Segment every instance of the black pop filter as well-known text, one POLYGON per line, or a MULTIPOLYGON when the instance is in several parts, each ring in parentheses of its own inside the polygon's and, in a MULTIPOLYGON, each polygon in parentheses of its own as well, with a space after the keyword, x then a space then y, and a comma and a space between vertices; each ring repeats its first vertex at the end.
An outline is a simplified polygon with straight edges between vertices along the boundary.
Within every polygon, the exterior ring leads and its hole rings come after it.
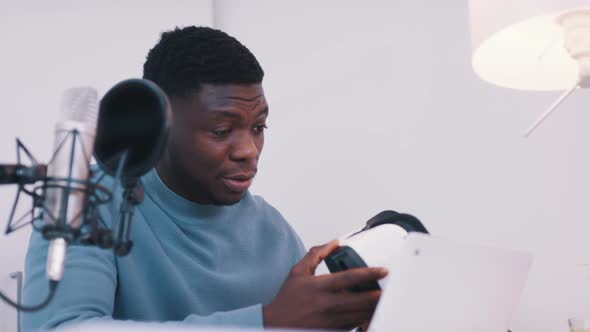
POLYGON ((118 83, 107 92, 100 102, 96 138, 94 148, 94 155, 100 167, 109 175, 116 175, 122 156, 127 152, 127 156, 121 172, 121 179, 124 184, 134 185, 135 181, 152 168, 159 159, 166 141, 168 126, 167 116, 170 106, 165 93, 153 82, 141 79, 130 79, 118 83))

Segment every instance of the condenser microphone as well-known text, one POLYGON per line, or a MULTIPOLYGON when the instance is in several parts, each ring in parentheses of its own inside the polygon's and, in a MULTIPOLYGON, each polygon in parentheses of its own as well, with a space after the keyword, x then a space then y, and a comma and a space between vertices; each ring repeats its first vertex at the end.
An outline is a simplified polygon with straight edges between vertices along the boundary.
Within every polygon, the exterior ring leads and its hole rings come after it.
POLYGON ((90 171, 90 162, 92 155, 96 132, 96 126, 98 110, 98 94, 95 89, 87 87, 67 89, 63 94, 61 106, 61 120, 55 125, 54 154, 47 166, 47 175, 45 183, 45 203, 42 217, 44 230, 44 234, 50 241, 47 259, 46 273, 49 280, 56 281, 62 280, 68 243, 73 239, 71 230, 78 230, 82 222, 86 200, 86 192, 90 171))

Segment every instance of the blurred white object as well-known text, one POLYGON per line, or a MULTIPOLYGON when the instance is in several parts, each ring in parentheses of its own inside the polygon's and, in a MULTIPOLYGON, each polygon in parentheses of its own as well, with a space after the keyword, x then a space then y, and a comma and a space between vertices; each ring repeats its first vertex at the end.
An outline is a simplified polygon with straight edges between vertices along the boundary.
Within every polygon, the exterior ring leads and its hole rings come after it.
MULTIPOLYGON (((392 224, 383 224, 365 231, 360 232, 351 237, 339 241, 340 246, 345 247, 349 247, 355 251, 368 267, 385 267, 391 265, 393 258, 399 251, 403 244, 408 232, 398 225, 392 224)), ((385 288, 385 278, 378 281, 381 290, 385 288)))
POLYGON ((581 318, 577 317, 579 318, 572 318, 568 319, 568 322, 570 327, 570 331, 573 332, 589 332, 590 330, 590 318, 581 318))
MULTIPOLYGON (((379 213, 368 220, 365 225, 360 231, 350 234, 339 240, 339 248, 324 259, 328 269, 333 273, 343 271, 354 268, 373 267, 384 267, 390 265, 393 257, 397 254, 403 243, 405 238, 409 233, 416 232, 428 234, 427 230, 419 219, 409 214, 401 213, 391 210, 386 210, 379 213)), ((385 283, 382 279, 355 286, 350 289, 354 291, 363 291, 381 289, 385 288, 385 283)))
POLYGON ((469 5, 473 56, 472 63, 475 73, 484 80, 503 87, 526 90, 566 90, 533 124, 526 132, 526 136, 533 132, 559 105, 571 93, 577 88, 590 86, 590 3, 586 0, 470 0, 469 5))
MULTIPOLYGON (((113 332, 186 332, 194 332, 314 332, 314 330, 278 329, 268 329, 236 328, 221 328, 209 327, 187 326, 174 326, 174 323, 164 324, 151 323, 131 322, 126 321, 103 323, 95 323, 91 324, 87 323, 83 325, 66 327, 57 329, 57 331, 64 332, 102 332, 106 331, 113 332)), ((317 330, 316 330, 316 332, 322 332, 317 330)))
POLYGON ((508 330, 511 315, 516 307, 527 278, 532 261, 530 254, 504 249, 492 248, 446 240, 417 233, 412 233, 407 236, 398 252, 389 265, 389 274, 385 279, 392 280, 384 289, 369 328, 369 332, 386 332, 393 331, 416 332, 475 332, 504 332, 508 330))

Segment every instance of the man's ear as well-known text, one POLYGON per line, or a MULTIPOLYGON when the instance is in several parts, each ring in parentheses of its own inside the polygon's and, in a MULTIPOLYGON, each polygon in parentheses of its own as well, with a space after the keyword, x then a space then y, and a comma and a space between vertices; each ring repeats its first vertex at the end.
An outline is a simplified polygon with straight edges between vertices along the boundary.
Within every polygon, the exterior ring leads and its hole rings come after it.
POLYGON ((168 123, 168 125, 170 128, 173 124, 173 105, 171 101, 168 101, 168 106, 166 110, 166 115, 168 123))

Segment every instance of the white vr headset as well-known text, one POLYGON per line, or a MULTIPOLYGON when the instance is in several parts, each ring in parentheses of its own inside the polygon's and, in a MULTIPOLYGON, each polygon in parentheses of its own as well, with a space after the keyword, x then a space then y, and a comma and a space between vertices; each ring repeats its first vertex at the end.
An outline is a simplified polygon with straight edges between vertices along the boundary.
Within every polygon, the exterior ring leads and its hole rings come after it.
MULTIPOLYGON (((405 238, 410 232, 416 232, 429 234, 427 230, 417 218, 411 215, 388 210, 380 213, 368 220, 365 227, 361 230, 357 232, 340 239, 340 247, 332 254, 324 260, 330 272, 333 273, 353 268, 368 267, 375 267, 388 266, 394 256, 402 245, 405 238)), ((362 291, 383 289, 385 285, 382 279, 377 282, 373 282, 356 286, 351 289, 353 291, 362 291)))

